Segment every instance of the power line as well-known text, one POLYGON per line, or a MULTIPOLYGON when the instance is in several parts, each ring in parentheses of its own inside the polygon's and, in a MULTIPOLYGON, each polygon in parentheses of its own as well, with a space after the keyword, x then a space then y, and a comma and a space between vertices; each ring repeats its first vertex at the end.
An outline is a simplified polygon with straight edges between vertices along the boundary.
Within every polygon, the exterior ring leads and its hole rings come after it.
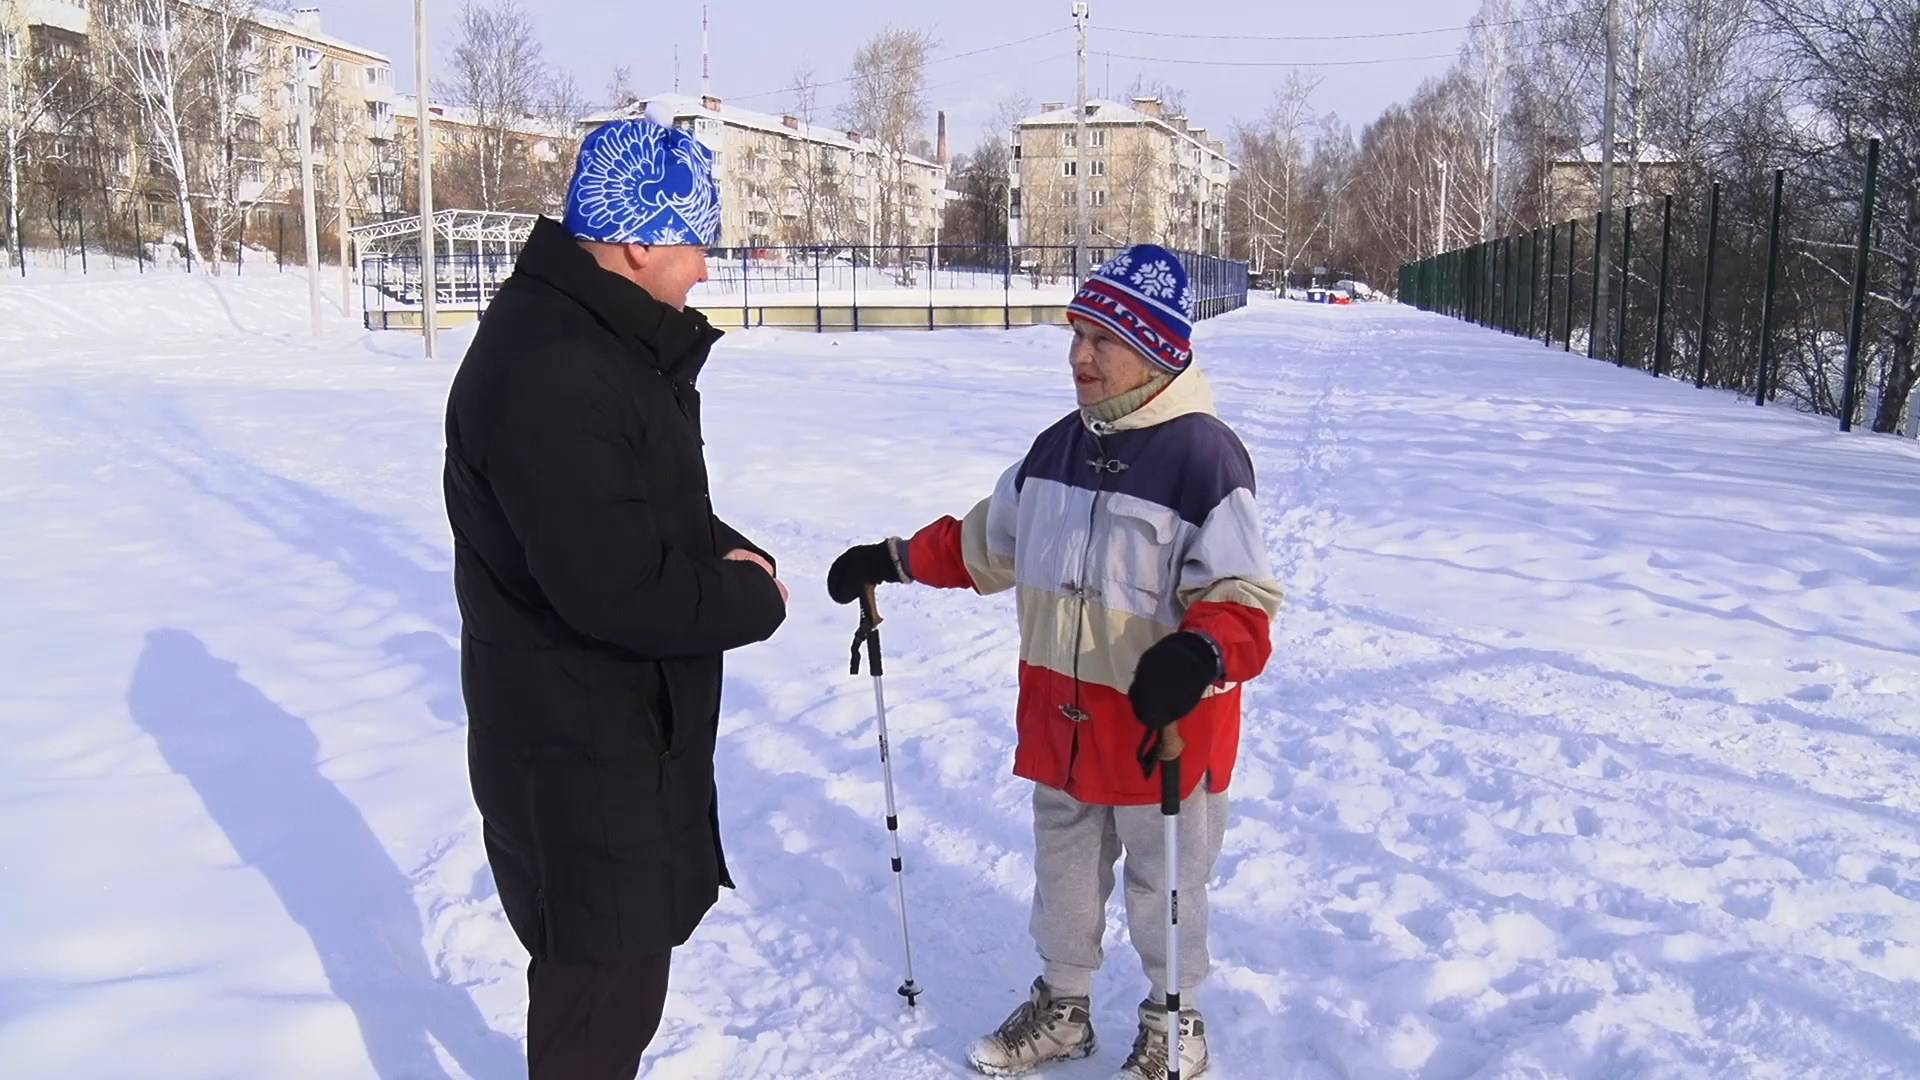
POLYGON ((1248 67, 1263 68, 1286 67, 1327 67, 1358 66, 1413 62, 1456 58, 1460 53, 1454 51, 1414 56, 1402 56, 1347 60, 1244 61, 1236 61, 1143 56, 1115 53, 1109 54, 1113 58, 1154 63, 1195 65, 1217 67, 1248 67))
MULTIPOLYGON (((932 57, 917 65, 905 65, 862 76, 855 76, 812 83, 811 88, 831 87, 855 82, 869 77, 890 75, 914 70, 919 67, 966 58, 1027 44, 1060 34, 1073 28, 1064 26, 1025 38, 958 53, 932 57)), ((749 100, 792 93, 795 87, 789 85, 776 89, 748 94, 730 95, 730 100, 749 100)))
POLYGON ((1518 18, 1496 22, 1400 31, 1353 34, 1319 35, 1290 35, 1268 36, 1239 34, 1225 35, 1196 34, 1101 26, 1097 32, 1159 38, 1217 41, 1317 42, 1369 40, 1412 37, 1474 30, 1499 28, 1597 13, 1601 8, 1589 8, 1570 12, 1518 18))

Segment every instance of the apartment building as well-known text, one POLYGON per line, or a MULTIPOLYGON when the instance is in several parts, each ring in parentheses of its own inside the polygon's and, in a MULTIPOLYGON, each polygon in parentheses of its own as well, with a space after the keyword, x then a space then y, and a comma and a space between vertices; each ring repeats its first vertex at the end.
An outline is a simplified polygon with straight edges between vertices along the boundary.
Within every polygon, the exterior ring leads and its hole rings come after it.
MULTIPOLYGON (((417 207, 416 101, 397 92, 390 58, 325 32, 316 6, 285 12, 254 6, 216 64, 201 35, 213 33, 218 0, 173 0, 179 38, 196 59, 190 114, 182 117, 187 137, 187 183, 203 243, 216 202, 241 221, 248 244, 276 243, 278 229, 289 220, 297 230, 301 210, 299 126, 303 98, 307 108, 322 230, 331 233, 339 218, 338 169, 345 169, 349 221, 354 224, 414 212, 417 207), (210 86, 215 80, 227 86, 231 124, 220 124, 210 86)), ((21 202, 31 224, 78 206, 94 217, 93 235, 128 228, 136 212, 145 237, 180 228, 174 172, 127 96, 110 93, 105 80, 125 77, 112 60, 140 30, 141 6, 113 0, 0 0, 0 56, 24 89, 53 84, 71 110, 55 107, 42 114, 23 154, 21 202)), ((518 203, 557 211, 577 136, 570 124, 518 117, 493 121, 488 130, 504 133, 518 203)), ((470 198, 482 186, 469 173, 483 126, 470 110, 432 103, 438 204, 470 198)))
POLYGON ((1225 254, 1228 198, 1235 165, 1227 158, 1225 144, 1181 115, 1168 116, 1158 98, 1136 97, 1128 105, 1097 99, 1086 105, 1086 146, 1078 145, 1078 111, 1061 103, 1047 103, 1040 114, 1020 120, 1013 132, 1008 226, 1014 243, 1029 245, 1073 245, 1081 171, 1085 169, 1092 246, 1106 248, 1144 242, 1214 254, 1225 254))

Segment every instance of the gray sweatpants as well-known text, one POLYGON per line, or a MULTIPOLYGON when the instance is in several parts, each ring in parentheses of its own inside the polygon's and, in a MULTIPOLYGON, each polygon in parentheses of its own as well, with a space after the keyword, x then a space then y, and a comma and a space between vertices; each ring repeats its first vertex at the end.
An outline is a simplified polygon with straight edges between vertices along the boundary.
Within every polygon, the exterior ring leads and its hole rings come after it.
MULTIPOLYGON (((1130 935, 1156 999, 1164 1000, 1167 959, 1165 952, 1166 895, 1163 821, 1158 804, 1119 807, 1082 803, 1058 789, 1035 783, 1033 802, 1036 882, 1030 923, 1049 987, 1062 996, 1086 996, 1090 991, 1093 973, 1102 963, 1106 905, 1115 885, 1114 862, 1125 852, 1125 903, 1130 935)), ((1181 911, 1180 991, 1184 999, 1209 972, 1207 887, 1222 844, 1229 809, 1226 793, 1208 794, 1203 783, 1184 801, 1178 819, 1180 863, 1178 881, 1181 911)))

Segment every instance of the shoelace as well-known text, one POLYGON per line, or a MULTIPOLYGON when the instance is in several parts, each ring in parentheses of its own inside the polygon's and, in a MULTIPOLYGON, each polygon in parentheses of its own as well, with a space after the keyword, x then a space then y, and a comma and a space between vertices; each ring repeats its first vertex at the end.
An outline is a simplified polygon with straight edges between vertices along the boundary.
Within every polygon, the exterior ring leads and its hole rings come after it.
POLYGON ((1009 1051, 1018 1052, 1029 1044, 1037 1044, 1042 1030, 1047 1024, 1057 1018, 1051 1008, 1044 1014, 1030 1001, 1021 1005, 996 1032, 996 1036, 1009 1051))
POLYGON ((1138 1032, 1127 1062, 1123 1068, 1144 1072, 1148 1075, 1165 1076, 1167 1063, 1167 1047, 1166 1036, 1162 1033, 1155 1033, 1143 1028, 1138 1032))

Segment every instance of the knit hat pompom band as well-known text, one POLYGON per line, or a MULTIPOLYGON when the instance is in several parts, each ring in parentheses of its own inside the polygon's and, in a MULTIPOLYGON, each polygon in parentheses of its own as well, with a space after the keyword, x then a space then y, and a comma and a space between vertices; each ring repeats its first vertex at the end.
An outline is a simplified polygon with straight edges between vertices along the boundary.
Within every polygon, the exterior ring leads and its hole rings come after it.
POLYGON ((1134 245, 1097 269, 1082 286, 1066 310, 1069 321, 1083 319, 1111 331, 1161 369, 1177 375, 1191 363, 1191 326, 1194 296, 1186 270, 1177 257, 1157 245, 1134 245))

